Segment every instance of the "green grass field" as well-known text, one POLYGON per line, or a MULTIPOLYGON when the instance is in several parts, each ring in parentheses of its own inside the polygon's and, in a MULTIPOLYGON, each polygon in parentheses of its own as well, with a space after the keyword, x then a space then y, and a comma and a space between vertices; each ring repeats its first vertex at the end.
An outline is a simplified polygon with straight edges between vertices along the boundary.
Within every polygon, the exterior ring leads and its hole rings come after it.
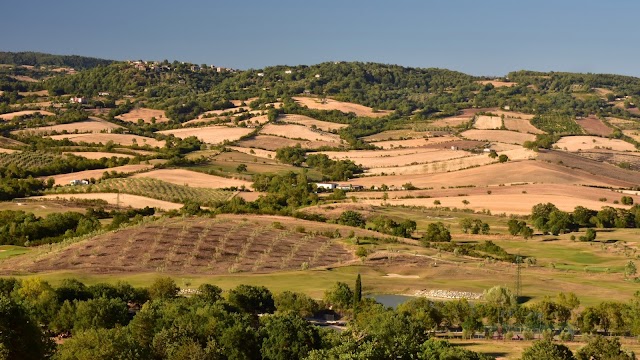
POLYGON ((23 247, 19 246, 5 245, 0 245, 0 260, 5 259, 10 257, 24 254, 30 251, 28 248, 23 247))

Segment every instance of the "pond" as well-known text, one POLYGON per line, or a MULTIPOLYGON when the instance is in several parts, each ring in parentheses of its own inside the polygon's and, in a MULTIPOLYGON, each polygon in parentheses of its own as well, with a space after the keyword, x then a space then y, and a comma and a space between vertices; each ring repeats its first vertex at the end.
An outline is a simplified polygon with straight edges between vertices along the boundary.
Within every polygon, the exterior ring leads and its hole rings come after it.
POLYGON ((398 305, 407 301, 416 298, 412 296, 403 295, 387 294, 372 294, 365 297, 369 298, 373 298, 377 302, 387 307, 397 308, 398 305))

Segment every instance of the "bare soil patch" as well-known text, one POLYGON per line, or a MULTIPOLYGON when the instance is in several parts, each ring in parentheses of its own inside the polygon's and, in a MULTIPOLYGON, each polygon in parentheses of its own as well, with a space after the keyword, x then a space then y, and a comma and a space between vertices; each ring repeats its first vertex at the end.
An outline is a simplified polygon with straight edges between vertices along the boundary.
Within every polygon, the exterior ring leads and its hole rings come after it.
POLYGON ((575 154, 600 162, 604 162, 618 166, 624 163, 628 164, 630 170, 640 171, 640 152, 620 152, 611 150, 595 149, 593 150, 581 151, 575 154))
POLYGON ((296 140, 299 139, 313 141, 319 141, 337 143, 341 143, 341 140, 339 136, 334 134, 328 133, 318 130, 313 130, 304 126, 291 124, 283 125, 267 124, 261 130, 259 134, 279 136, 296 140))
POLYGON ((65 132, 72 133, 93 133, 108 132, 115 129, 122 128, 121 126, 109 122, 96 117, 92 117, 87 120, 73 123, 63 124, 33 128, 25 130, 20 130, 14 131, 11 133, 22 134, 49 134, 55 131, 59 133, 65 132))
POLYGON ((0 119, 5 120, 11 120, 15 117, 21 117, 31 115, 38 113, 42 115, 49 116, 54 114, 48 111, 34 110, 23 110, 25 111, 20 111, 2 114, 0 114, 0 119))
POLYGON ((292 114, 286 114, 278 116, 278 121, 289 123, 293 123, 303 125, 308 127, 312 127, 314 126, 318 129, 328 132, 334 130, 338 130, 348 126, 347 124, 343 124, 324 121, 317 120, 307 116, 292 114))
POLYGON ((129 112, 115 117, 123 121, 136 123, 140 118, 146 123, 152 123, 152 118, 156 118, 156 122, 166 122, 170 120, 166 116, 165 111, 146 108, 136 108, 129 112))
POLYGON ((67 185, 73 180, 91 179, 92 178, 96 179, 100 179, 105 172, 110 172, 115 171, 119 173, 131 173, 135 172, 149 169, 153 167, 152 165, 140 164, 136 164, 134 165, 127 165, 116 167, 104 169, 89 170, 81 171, 73 173, 42 177, 44 179, 53 178, 56 185, 67 185))
POLYGON ((323 103, 320 98, 306 97, 293 97, 293 99, 301 105, 306 106, 311 109, 326 110, 338 110, 346 113, 353 112, 358 116, 367 117, 382 117, 392 113, 392 111, 386 110, 380 110, 374 113, 373 109, 365 106, 353 103, 343 102, 327 98, 323 103))
POLYGON ((475 120, 474 124, 474 128, 484 130, 500 129, 502 126, 502 117, 497 116, 478 115, 475 120))
POLYGON ((613 131, 613 129, 609 127, 605 124, 599 119, 594 116, 590 116, 583 119, 576 119, 576 123, 588 134, 602 136, 609 136, 613 131))
MULTIPOLYGON (((300 270, 304 264, 310 268, 323 267, 353 260, 353 253, 337 241, 321 234, 294 231, 297 226, 314 231, 319 228, 317 223, 287 218, 253 216, 248 218, 220 216, 215 218, 169 219, 101 235, 89 240, 76 243, 66 247, 58 247, 55 251, 34 256, 11 259, 12 264, 3 261, 2 268, 5 272, 17 268, 23 271, 34 272, 57 270, 79 270, 95 273, 116 273, 155 272, 199 274, 260 273, 300 270), (273 227, 274 222, 281 223, 281 228, 273 227)), ((327 228, 325 223, 323 231, 336 229, 347 234, 347 228, 336 225, 327 228)))
POLYGON ((98 199, 107 201, 110 205, 118 205, 122 207, 143 208, 147 206, 164 210, 171 210, 183 208, 183 204, 169 202, 141 196, 128 194, 104 193, 79 193, 77 194, 61 194, 38 196, 30 198, 35 200, 42 199, 98 199))
MULTIPOLYGON (((594 178, 610 178, 613 186, 632 187, 638 185, 638 173, 633 171, 622 169, 620 167, 594 160, 581 156, 584 153, 569 153, 564 151, 550 150, 541 150, 538 155, 538 159, 552 163, 559 164, 568 168, 572 171, 577 171, 578 169, 587 173, 594 178)), ((591 152, 596 151, 591 149, 591 152)))
POLYGON ((493 80, 484 80, 482 81, 477 81, 478 84, 485 85, 490 84, 497 88, 498 87, 510 87, 518 85, 516 84, 518 83, 501 81, 493 80))
POLYGON ((208 127, 192 128, 188 128, 160 131, 159 133, 168 135, 172 134, 177 137, 183 139, 190 136, 195 136, 203 142, 214 144, 220 144, 226 141, 234 141, 251 133, 253 129, 238 127, 216 126, 206 126, 208 127))
POLYGON ((525 141, 531 141, 535 140, 535 136, 531 134, 525 134, 513 131, 503 130, 474 130, 476 129, 463 132, 461 135, 466 138, 474 140, 479 140, 500 142, 523 145, 525 141))
POLYGON ((567 151, 574 152, 582 150, 587 150, 599 148, 609 149, 619 151, 637 151, 634 145, 618 139, 611 139, 592 136, 566 136, 568 137, 563 137, 554 145, 567 151))
POLYGON ((25 144, 16 140, 9 138, 1 136, 0 137, 0 146, 3 147, 14 147, 21 146, 25 145, 25 144))
POLYGON ((542 134, 546 132, 540 130, 531 124, 529 120, 524 119, 506 118, 505 117, 504 122, 505 127, 509 130, 523 133, 538 134, 542 134))
POLYGON ((162 147, 165 145, 165 141, 136 135, 126 134, 100 133, 96 133, 92 134, 66 134, 51 136, 50 137, 56 140, 64 139, 68 139, 73 142, 78 143, 100 143, 105 144, 111 141, 116 144, 127 146, 135 145, 140 146, 148 145, 152 147, 162 147))
POLYGON ((252 183, 248 181, 217 176, 207 174, 183 169, 160 169, 136 174, 131 177, 136 178, 152 178, 179 185, 204 188, 225 188, 246 186, 246 188, 250 188, 252 183))

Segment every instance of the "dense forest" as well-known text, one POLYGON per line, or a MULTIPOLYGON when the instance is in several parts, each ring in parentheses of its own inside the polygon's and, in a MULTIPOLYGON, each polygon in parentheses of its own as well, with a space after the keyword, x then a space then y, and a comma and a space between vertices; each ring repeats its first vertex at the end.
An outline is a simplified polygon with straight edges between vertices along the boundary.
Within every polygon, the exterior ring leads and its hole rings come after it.
POLYGON ((0 52, 0 63, 5 64, 37 66, 47 65, 61 67, 70 67, 77 70, 93 68, 99 65, 108 65, 114 62, 113 60, 108 60, 90 57, 74 55, 57 55, 35 52, 0 52))
POLYGON ((491 358, 442 341, 436 334, 449 331, 461 331, 464 338, 484 337, 515 338, 515 329, 529 340, 537 333, 542 339, 524 351, 523 359, 635 359, 635 355, 625 352, 616 338, 603 338, 601 334, 637 334, 640 330, 640 293, 629 302, 606 302, 577 311, 580 300, 573 294, 560 293, 556 298, 546 298, 532 307, 519 305, 507 289, 496 287, 486 293, 487 302, 469 303, 466 299, 438 303, 421 297, 404 303, 396 309, 387 308, 370 299, 362 297, 362 283, 359 274, 353 287, 340 281, 325 292, 323 299, 318 301, 304 294, 287 291, 275 294, 263 286, 240 285, 227 291, 209 283, 182 294, 172 278, 157 278, 148 288, 137 288, 122 282, 112 285, 101 283, 88 286, 74 279, 65 279, 57 288, 38 278, 19 280, 8 278, 0 279, 0 355, 2 359, 191 359, 268 359, 278 360, 301 359, 447 359, 478 360, 491 358), (554 331, 560 331, 564 341, 571 341, 576 328, 588 336, 589 342, 574 355, 566 346, 551 342, 554 331), (327 325, 325 318, 351 319, 347 325, 336 328, 315 326, 312 322, 327 325), (63 340, 61 345, 54 345, 53 336, 63 340))

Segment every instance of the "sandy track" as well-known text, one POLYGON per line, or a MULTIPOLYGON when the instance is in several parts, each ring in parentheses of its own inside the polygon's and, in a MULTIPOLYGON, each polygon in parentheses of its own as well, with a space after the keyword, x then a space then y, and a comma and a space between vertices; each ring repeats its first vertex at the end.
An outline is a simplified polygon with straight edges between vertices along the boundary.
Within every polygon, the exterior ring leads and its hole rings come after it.
POLYGON ((568 136, 560 139, 555 145, 561 149, 565 149, 572 152, 583 150, 593 149, 597 147, 602 148, 609 148, 618 151, 638 151, 635 146, 622 140, 603 138, 592 136, 568 136))
POLYGON ((208 188, 220 188, 239 187, 244 186, 248 188, 253 184, 251 182, 237 179, 233 179, 221 177, 183 169, 159 169, 133 175, 132 178, 152 178, 179 185, 185 185, 193 187, 208 188))
POLYGON ((225 141, 234 141, 254 131, 254 129, 237 127, 217 126, 209 126, 205 127, 176 129, 157 132, 159 133, 167 135, 173 134, 175 136, 183 139, 190 136, 195 136, 200 140, 207 143, 215 144, 219 144, 225 141))

